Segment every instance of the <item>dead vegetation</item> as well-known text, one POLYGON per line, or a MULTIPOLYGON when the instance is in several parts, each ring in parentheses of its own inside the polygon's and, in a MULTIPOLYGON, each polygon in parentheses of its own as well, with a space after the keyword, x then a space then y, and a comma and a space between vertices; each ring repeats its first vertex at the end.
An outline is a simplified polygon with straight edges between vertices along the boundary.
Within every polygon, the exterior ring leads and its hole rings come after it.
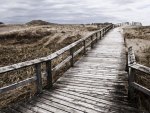
MULTIPOLYGON (((136 56, 137 63, 150 67, 150 26, 144 26, 140 27, 136 27, 132 28, 133 27, 125 28, 124 29, 124 36, 127 46, 128 47, 132 46, 136 56)), ((138 71, 137 70, 136 78, 136 82, 144 86, 149 89, 150 89, 150 76, 146 74, 142 73, 138 71)), ((146 108, 149 112, 150 110, 149 106, 150 104, 150 98, 146 95, 143 94, 139 92, 137 92, 138 102, 139 100, 139 106, 142 108, 146 108)))
MULTIPOLYGON (((93 31, 98 30, 97 26, 93 25, 87 25, 89 26, 83 25, 45 25, 39 26, 32 25, 28 26, 24 25, 7 25, 9 26, 0 27, 0 67, 17 63, 37 58, 46 56, 72 43, 89 34, 93 33, 93 31)), ((4 107, 13 102, 23 100, 28 97, 28 98, 33 96, 35 94, 36 90, 34 83, 29 85, 28 85, 13 91, 11 91, 1 95, 0 100, 0 108, 4 107)), ((6 86, 16 82, 18 82, 27 78, 30 77, 34 76, 34 67, 30 67, 24 68, 19 70, 3 74, 0 74, 0 87, 6 86)), ((67 58, 65 57, 69 54, 67 51, 66 53, 62 55, 56 59, 52 61, 53 67, 55 66, 64 59, 67 58)), ((56 76, 53 77, 55 81, 63 72, 69 68, 69 64, 67 64, 58 72, 54 73, 56 76)), ((45 64, 42 64, 42 69, 44 72, 45 68, 45 64)))

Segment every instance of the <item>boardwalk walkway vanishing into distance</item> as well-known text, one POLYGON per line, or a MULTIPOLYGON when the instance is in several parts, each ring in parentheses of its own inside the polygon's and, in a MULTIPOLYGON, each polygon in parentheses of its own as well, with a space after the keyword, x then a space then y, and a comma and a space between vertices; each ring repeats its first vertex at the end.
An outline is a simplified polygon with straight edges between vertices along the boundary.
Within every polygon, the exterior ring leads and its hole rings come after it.
MULTIPOLYGON (((89 50, 85 56, 84 56, 78 61, 74 65, 74 67, 72 67, 61 77, 59 79, 53 86, 52 90, 44 90, 42 94, 31 101, 25 104, 21 104, 17 106, 10 108, 13 113, 31 113, 35 112, 42 113, 95 113, 139 113, 134 104, 128 101, 127 84, 128 86, 127 77, 127 72, 125 72, 126 58, 124 40, 119 30, 121 28, 115 28, 109 32, 104 36, 102 40, 98 41, 98 43, 94 45, 93 49, 89 50)), ((4 112, 10 112, 8 109, 4 112)))

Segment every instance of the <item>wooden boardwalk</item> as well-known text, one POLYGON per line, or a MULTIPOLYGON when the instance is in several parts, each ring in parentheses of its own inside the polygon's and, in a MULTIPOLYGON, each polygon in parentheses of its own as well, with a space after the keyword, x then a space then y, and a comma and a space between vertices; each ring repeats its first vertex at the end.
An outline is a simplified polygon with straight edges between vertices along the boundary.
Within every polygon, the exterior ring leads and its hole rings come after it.
MULTIPOLYGON (((35 112, 42 113, 137 113, 139 112, 133 104, 128 101, 127 84, 127 74, 125 71, 126 59, 124 43, 123 37, 119 31, 119 28, 116 28, 111 31, 100 41, 94 46, 94 49, 88 51, 87 54, 74 64, 74 67, 69 69, 54 85, 53 89, 48 91, 49 90, 44 90, 42 94, 38 97, 36 97, 31 101, 25 104, 21 104, 18 106, 11 108, 12 113, 31 113, 35 112)), ((8 110, 9 113, 11 112, 8 110)))

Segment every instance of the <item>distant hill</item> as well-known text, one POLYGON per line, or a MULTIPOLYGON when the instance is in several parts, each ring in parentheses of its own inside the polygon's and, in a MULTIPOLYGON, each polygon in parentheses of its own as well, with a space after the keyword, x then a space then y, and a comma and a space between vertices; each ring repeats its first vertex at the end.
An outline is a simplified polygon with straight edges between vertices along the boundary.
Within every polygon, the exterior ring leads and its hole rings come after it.
POLYGON ((33 20, 25 24, 30 25, 50 25, 55 23, 52 23, 48 22, 41 20, 33 20))
POLYGON ((5 24, 2 22, 0 22, 0 24, 5 24))

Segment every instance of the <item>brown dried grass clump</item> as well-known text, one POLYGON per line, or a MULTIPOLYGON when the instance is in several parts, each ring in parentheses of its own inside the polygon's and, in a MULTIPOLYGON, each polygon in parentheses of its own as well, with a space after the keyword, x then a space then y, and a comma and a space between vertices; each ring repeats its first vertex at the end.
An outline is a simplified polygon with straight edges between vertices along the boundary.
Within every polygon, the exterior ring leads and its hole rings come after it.
MULTIPOLYGON (((51 25, 47 26, 36 26, 28 27, 21 29, 13 31, 6 32, 0 33, 0 67, 13 64, 30 60, 42 57, 47 56, 56 51, 76 41, 83 37, 85 33, 89 33, 89 32, 86 27, 79 25, 51 25)), ((36 90, 34 83, 9 92, 5 94, 2 94, 0 100, 0 107, 6 107, 9 103, 13 103, 14 102, 19 101, 30 98, 35 94, 36 90)), ((33 66, 21 69, 0 75, 0 87, 6 86, 16 82, 18 82, 27 78, 32 77, 34 76, 35 72, 34 68, 33 66)), ((64 59, 68 56, 69 52, 68 50, 67 52, 55 59, 54 59, 52 63, 52 67, 54 67, 64 59)), ((69 68, 70 64, 68 62, 62 69, 55 73, 53 74, 56 76, 53 76, 55 82, 56 78, 57 79, 69 68)), ((45 71, 45 64, 42 64, 42 71, 45 71)), ((45 86, 46 82, 45 78, 43 81, 43 87, 45 86)), ((21 28, 21 26, 18 27, 21 28)))
POLYGON ((13 44, 11 45, 20 44, 30 44, 34 43, 40 39, 41 39, 45 36, 54 34, 53 33, 52 29, 51 31, 50 31, 45 28, 41 28, 39 29, 33 28, 35 29, 30 29, 18 31, 9 32, 5 33, 1 33, 0 36, 0 44, 4 45, 5 44, 13 44))
MULTIPOLYGON (((150 67, 150 43, 149 45, 150 39, 150 26, 142 26, 144 27, 130 28, 125 28, 124 31, 124 37, 126 41, 127 47, 132 46, 134 50, 136 57, 137 63, 150 67)), ((136 71, 136 75, 135 76, 136 82, 149 89, 150 89, 150 75, 146 74, 142 73, 144 72, 136 71)), ((139 101, 139 106, 142 108, 144 108, 148 110, 149 112, 150 110, 148 106, 150 105, 150 98, 146 95, 140 92, 137 92, 137 96, 139 101)))

